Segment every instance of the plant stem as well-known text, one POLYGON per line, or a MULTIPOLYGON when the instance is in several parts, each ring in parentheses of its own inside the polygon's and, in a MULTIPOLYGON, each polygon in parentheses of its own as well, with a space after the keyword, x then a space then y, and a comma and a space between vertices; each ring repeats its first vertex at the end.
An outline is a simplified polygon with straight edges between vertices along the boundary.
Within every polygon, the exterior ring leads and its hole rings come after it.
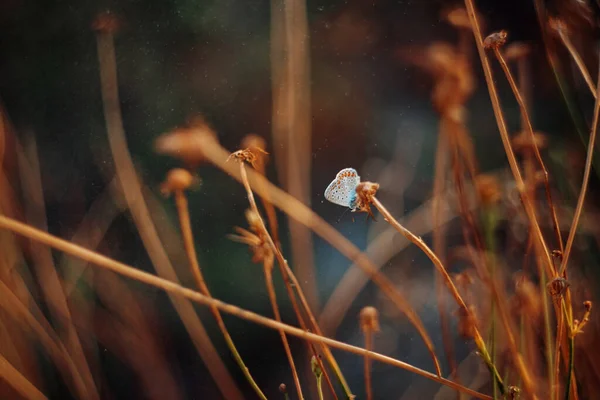
MULTIPOLYGON (((272 271, 273 267, 273 257, 272 255, 264 261, 264 273, 267 290, 273 310, 274 316, 276 321, 281 322, 281 317, 278 305, 275 291, 273 283, 272 271)), ((292 373, 293 378, 297 391, 299 399, 304 399, 298 375, 288 341, 285 332, 281 330, 279 330, 280 335, 284 348, 292 373)), ((243 169, 243 163, 239 163, 241 164, 243 169)))
MULTIPOLYGON (((588 144, 584 174, 576 208, 563 255, 560 271, 557 276, 562 276, 565 272, 576 233, 578 224, 582 213, 586 195, 592 166, 592 161, 595 148, 595 143, 600 115, 600 84, 597 89, 598 95, 595 102, 592 126, 588 144)), ((598 75, 600 80, 600 65, 599 67, 598 75)))
MULTIPOLYGON (((177 281, 177 275, 166 251, 159 237, 157 228, 150 217, 152 214, 145 200, 140 181, 137 175, 133 161, 128 149, 121 113, 118 86, 118 81, 113 34, 99 32, 97 35, 99 64, 102 96, 109 144, 115 165, 115 170, 124 198, 151 262, 159 275, 170 280, 177 281)), ((229 400, 240 400, 244 398, 237 384, 231 375, 209 337, 192 304, 174 296, 169 296, 170 300, 180 317, 197 351, 223 396, 229 400)))
POLYGON ((569 400, 571 388, 571 382, 574 366, 574 346, 575 336, 570 334, 569 343, 569 365, 567 374, 567 378, 565 386, 565 397, 564 395, 565 400, 569 400))
POLYGON ((282 323, 204 295, 170 281, 142 271, 80 246, 37 229, 0 214, 0 229, 5 229, 47 245, 97 266, 101 267, 132 279, 189 299, 205 306, 215 306, 221 311, 275 330, 281 329, 290 334, 305 340, 317 343, 324 343, 328 345, 363 357, 368 354, 372 359, 401 368, 465 393, 480 399, 491 400, 490 396, 483 394, 399 360, 374 352, 369 352, 365 349, 319 335, 282 323))
MULTIPOLYGON (((183 238, 184 246, 188 260, 189 266, 198 288, 202 294, 210 298, 212 297, 202 273, 198 262, 193 237, 190 220, 188 202, 186 197, 183 191, 177 190, 175 193, 176 206, 178 211, 180 226, 183 238)), ((216 307, 209 307, 226 342, 236 362, 242 371, 246 379, 260 398, 266 400, 267 398, 259 387, 245 364, 234 343, 227 329, 223 319, 219 311, 216 307)))
POLYGON ((598 93, 596 91, 596 86, 593 81, 591 76, 584 63, 583 60, 573 45, 569 37, 563 29, 559 28, 557 30, 560 38, 575 62, 583 77, 592 95, 596 98, 598 97, 598 93))
MULTIPOLYGON (((373 203, 383 216, 386 221, 395 228, 410 241, 422 250, 433 263, 436 268, 443 278, 451 294, 461 309, 469 315, 472 313, 464 301, 453 282, 444 265, 434 252, 424 243, 422 239, 416 236, 399 223, 389 212, 377 198, 372 198, 373 203)), ((482 336, 477 326, 473 326, 473 338, 478 349, 483 359, 490 369, 494 378, 498 383, 501 393, 504 394, 505 390, 502 379, 493 363, 482 336)))
POLYGON ((324 399, 323 395, 322 384, 322 377, 318 377, 317 380, 317 388, 319 399, 319 400, 323 400, 324 399))
POLYGON ((548 204, 553 222, 553 227, 556 237, 557 243, 562 254, 563 251, 563 243, 558 220, 551 193, 549 181, 549 175, 535 139, 532 123, 528 113, 526 104, 514 79, 509 67, 504 58, 504 57, 498 48, 494 48, 494 53, 504 71, 511 88, 519 105, 522 119, 525 124, 527 132, 532 142, 534 153, 543 174, 545 190, 548 204))
POLYGON ((536 243, 539 247, 547 272, 550 276, 554 276, 554 267, 551 256, 536 218, 534 207, 526 191, 526 189, 511 143, 494 82, 490 65, 485 52, 483 41, 473 2, 473 0, 464 0, 473 31, 485 76, 495 116, 510 167, 516 183, 517 188, 521 196, 528 219, 537 240, 536 243))
POLYGON ((558 318, 556 340, 555 344, 554 361, 554 375, 553 381, 556 386, 555 391, 555 396, 556 400, 560 399, 559 398, 560 388, 559 380, 560 376, 560 346, 562 341, 563 331, 565 330, 564 319, 564 314, 559 312, 558 318))
MULTIPOLYGON (((367 354, 364 358, 364 365, 365 383, 367 398, 367 400, 372 400, 372 396, 371 373, 371 363, 370 359, 367 354)), ((368 352, 372 350, 372 329, 365 329, 365 348, 368 352)))
MULTIPOLYGON (((259 213, 255 198, 248 180, 245 164, 241 161, 240 166, 240 174, 251 208, 255 213, 260 224, 262 230, 269 245, 277 258, 279 267, 291 302, 301 327, 305 330, 308 330, 298 307, 294 293, 288 281, 289 278, 296 288, 299 297, 316 333, 321 334, 320 329, 317 323, 301 288, 294 274, 277 245, 269 233, 263 220, 259 213)), ((353 396, 338 365, 328 347, 323 344, 322 348, 329 362, 341 383, 348 398, 352 400, 353 396)), ((313 354, 320 366, 324 374, 333 396, 338 399, 328 374, 324 367, 320 358, 316 353, 315 349, 311 347, 313 354)))

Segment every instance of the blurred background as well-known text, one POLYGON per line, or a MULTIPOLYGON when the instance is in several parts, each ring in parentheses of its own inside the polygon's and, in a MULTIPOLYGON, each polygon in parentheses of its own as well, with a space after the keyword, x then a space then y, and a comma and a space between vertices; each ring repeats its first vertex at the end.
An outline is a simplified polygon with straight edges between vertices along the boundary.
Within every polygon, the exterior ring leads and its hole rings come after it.
MULTIPOLYGON (((305 3, 306 33, 298 42, 306 46, 303 82, 298 83, 302 116, 297 147, 277 134, 277 117, 277 56, 285 32, 278 23, 284 2, 260 0, 31 1, 5 0, 0 3, 0 94, 3 128, 4 213, 148 272, 156 271, 116 180, 103 110, 97 42, 92 22, 108 9, 120 24, 114 41, 122 117, 127 146, 143 186, 145 199, 167 255, 184 287, 195 287, 182 247, 174 201, 159 193, 167 172, 181 162, 155 152, 155 139, 200 114, 215 131, 222 146, 234 152, 251 132, 265 139, 270 158, 266 175, 273 182, 293 193, 284 165, 295 156, 299 181, 306 182, 295 195, 360 248, 367 253, 412 304, 431 336, 445 371, 450 367, 444 354, 432 265, 420 251, 393 232, 383 219, 369 220, 326 201, 322 192, 340 169, 354 166, 363 179, 381 183, 379 197, 395 216, 431 244, 431 205, 441 116, 432 103, 433 77, 420 61, 431 44, 442 42, 456 46, 462 35, 444 16, 462 2, 426 0, 312 0, 305 3)), ((48 328, 62 334, 65 322, 49 308, 44 270, 33 266, 43 262, 56 268, 88 364, 101 398, 226 399, 174 305, 164 292, 85 265, 70 257, 3 233, 3 280, 23 279, 18 287, 28 289, 27 306, 50 320, 48 328)), ((481 0, 476 2, 486 34, 505 28, 511 41, 529 45, 530 113, 535 130, 543 133, 546 145, 543 153, 566 237, 579 190, 594 100, 564 49, 554 50, 578 120, 573 120, 549 63, 533 0, 481 0)), ((294 226, 285 215, 278 213, 282 250, 292 266, 305 265, 298 274, 325 334, 350 344, 364 345, 357 314, 368 304, 380 310, 382 331, 375 337, 375 350, 431 371, 430 354, 412 326, 362 273, 347 276, 353 264, 325 241, 294 226)), ((214 297, 266 316, 273 316, 260 265, 253 264, 247 247, 228 239, 235 226, 246 227, 247 196, 241 185, 213 166, 204 163, 196 170, 202 185, 189 192, 191 220, 200 265, 214 297)), ((464 105, 470 138, 480 171, 496 177, 505 195, 495 234, 498 254, 507 267, 507 281, 526 267, 527 225, 519 206, 471 34, 468 44, 474 89, 464 105)), ((269 398, 284 398, 277 390, 281 382, 294 387, 278 333, 225 314, 225 322, 250 371, 269 398)), ((2 310, 1 352, 40 390, 52 399, 76 398, 44 344, 20 337, 20 330, 2 310)), ((597 226, 598 170, 594 170, 571 269, 574 297, 593 300, 598 277, 597 226)), ((455 393, 406 371, 374 363, 375 399, 457 398, 455 393)), ((226 369, 247 399, 255 396, 231 356, 208 309, 194 306, 226 369)), ((479 388, 489 385, 489 374, 474 355, 472 342, 457 335, 457 318, 450 317, 450 328, 456 359, 479 388)), ((333 351, 357 398, 365 398, 361 356, 333 351)), ((520 110, 497 63, 492 63, 511 134, 520 130, 520 110)), ((451 204, 445 226, 446 249, 461 249, 464 244, 460 218, 451 204)), ((597 66, 592 41, 582 34, 578 45, 593 76, 597 66)), ((276 285, 284 322, 297 324, 277 273, 276 285)), ((307 356, 302 340, 289 339, 300 366, 307 356)), ((453 275, 469 268, 459 255, 447 265, 453 275)), ((597 368, 582 374, 591 388, 598 383, 597 368)), ((20 397, 9 385, 1 386, 6 399, 20 397)), ((313 379, 306 368, 299 367, 303 382, 313 379)))

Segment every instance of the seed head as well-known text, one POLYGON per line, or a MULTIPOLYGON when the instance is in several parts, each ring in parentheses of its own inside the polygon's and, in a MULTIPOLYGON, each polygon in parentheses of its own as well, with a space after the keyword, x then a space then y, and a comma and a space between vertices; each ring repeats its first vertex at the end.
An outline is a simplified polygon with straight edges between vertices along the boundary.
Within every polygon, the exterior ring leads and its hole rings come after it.
POLYGON ((506 43, 507 35, 507 31, 501 29, 501 31, 493 33, 486 37, 483 44, 486 49, 497 49, 501 47, 506 43))
POLYGON ((520 42, 514 42, 506 47, 505 54, 505 58, 510 61, 526 58, 525 57, 531 53, 531 48, 528 44, 520 42))
POLYGON ((367 213, 371 218, 375 219, 371 209, 371 205, 379 187, 379 183, 367 182, 360 182, 356 188, 357 198, 357 204, 356 208, 361 211, 367 213))
POLYGON ((550 281, 547 286, 550 293, 553 297, 560 298, 565 294, 570 284, 567 280, 561 277, 557 277, 550 281))
POLYGON ((477 192, 479 198, 484 206, 490 206, 496 204, 500 200, 501 196, 501 190, 500 185, 495 176, 485 174, 481 174, 476 177, 475 181, 475 185, 477 192))
POLYGON ((173 192, 182 191, 186 190, 192 186, 195 182, 195 179, 189 171, 185 169, 181 168, 174 168, 169 171, 167 175, 166 179, 161 186, 161 192, 166 196, 173 192))
POLYGON ((155 148, 158 153, 167 155, 181 159, 185 163, 190 167, 196 167, 205 159, 204 155, 206 140, 217 141, 217 135, 200 116, 188 123, 187 127, 177 128, 160 136, 155 142, 155 148))
POLYGON ((103 33, 114 34, 118 31, 121 25, 120 21, 115 14, 110 11, 106 11, 97 15, 92 24, 92 29, 99 32, 103 33))
POLYGON ((380 332, 379 318, 379 314, 376 308, 371 306, 367 306, 362 309, 360 313, 360 326, 364 333, 369 332, 367 331, 374 332, 380 332))

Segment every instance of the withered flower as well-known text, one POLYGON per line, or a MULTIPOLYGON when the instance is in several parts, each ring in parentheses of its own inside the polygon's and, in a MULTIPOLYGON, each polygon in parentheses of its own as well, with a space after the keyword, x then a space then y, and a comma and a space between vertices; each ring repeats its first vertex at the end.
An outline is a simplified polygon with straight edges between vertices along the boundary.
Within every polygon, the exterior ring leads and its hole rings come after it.
POLYGON ((490 206, 496 204, 501 198, 501 189, 499 184, 497 178, 491 175, 485 174, 479 174, 475 179, 475 187, 479 198, 484 206, 490 206))
POLYGON ((371 204, 373 204, 373 199, 377 192, 379 188, 379 183, 368 182, 361 182, 357 185, 356 189, 357 197, 357 202, 356 209, 362 212, 366 212, 369 216, 375 220, 371 207, 371 204))
POLYGON ((110 11, 106 11, 98 14, 92 23, 92 29, 99 32, 103 33, 114 34, 120 29, 121 23, 116 15, 110 11))
POLYGON ((255 168, 257 167, 257 163, 259 160, 259 156, 263 154, 269 154, 261 148, 257 147, 253 148, 247 148, 242 150, 238 150, 230 154, 229 159, 233 158, 241 162, 247 162, 255 168))
POLYGON ((193 176, 188 170, 181 168, 174 168, 168 172, 166 180, 162 183, 161 187, 161 191, 163 195, 167 196, 174 192, 180 191, 184 191, 188 189, 199 182, 198 178, 193 176))
POLYGON ((249 230, 239 227, 234 227, 234 230, 240 235, 227 235, 230 239, 249 246, 250 250, 253 255, 252 262, 256 263, 263 262, 267 262, 272 263, 274 256, 273 252, 265 235, 265 233, 260 224, 259 217, 252 209, 246 210, 245 215, 249 225, 249 230))
POLYGON ((561 277, 555 278, 546 285, 550 293, 554 297, 559 298, 563 297, 570 284, 567 280, 561 277))
POLYGON ((177 128, 160 136, 155 142, 155 148, 158 153, 167 155, 181 159, 185 163, 192 168, 196 167, 205 159, 204 155, 204 151, 206 140, 217 140, 217 136, 215 132, 200 116, 188 123, 187 127, 177 128))
POLYGON ((365 332, 369 331, 372 332, 376 332, 380 331, 379 318, 379 313, 376 308, 371 306, 367 306, 362 309, 360 313, 360 323, 361 329, 365 332))
POLYGON ((486 37, 483 44, 486 49, 497 49, 503 46, 506 42, 508 33, 504 30, 493 33, 486 37))

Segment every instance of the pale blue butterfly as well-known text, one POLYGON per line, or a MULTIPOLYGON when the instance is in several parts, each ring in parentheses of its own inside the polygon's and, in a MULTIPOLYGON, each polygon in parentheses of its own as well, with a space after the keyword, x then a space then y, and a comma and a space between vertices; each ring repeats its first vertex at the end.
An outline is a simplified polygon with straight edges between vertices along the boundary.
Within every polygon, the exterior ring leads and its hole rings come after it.
POLYGON ((357 199, 356 188, 360 182, 360 177, 355 169, 351 168, 344 168, 337 174, 335 179, 329 184, 325 191, 324 195, 327 200, 335 204, 347 207, 354 211, 356 210, 357 204, 357 199))

